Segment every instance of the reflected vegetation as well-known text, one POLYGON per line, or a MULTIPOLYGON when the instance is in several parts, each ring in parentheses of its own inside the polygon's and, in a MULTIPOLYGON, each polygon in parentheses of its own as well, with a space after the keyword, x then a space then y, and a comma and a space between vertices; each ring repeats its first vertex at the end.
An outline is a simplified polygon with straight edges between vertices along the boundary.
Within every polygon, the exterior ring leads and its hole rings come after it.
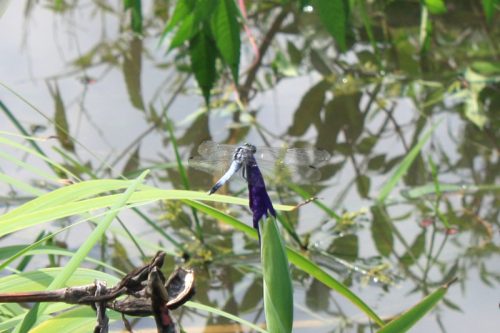
MULTIPOLYGON (((271 182, 272 201, 301 206, 296 210, 278 214, 285 240, 348 286, 389 320, 456 276, 460 284, 421 325, 429 331, 468 331, 473 328, 463 316, 476 307, 498 317, 497 298, 481 304, 470 298, 469 290, 494 290, 500 283, 499 265, 493 265, 499 253, 500 87, 500 26, 489 23, 479 1, 449 1, 445 12, 426 13, 428 22, 422 19, 424 8, 416 1, 355 1, 343 52, 320 23, 317 11, 273 2, 247 2, 246 34, 243 30, 239 86, 232 84, 231 71, 220 66, 208 107, 193 72, 187 45, 166 51, 175 34, 171 33, 159 44, 165 24, 172 16, 174 4, 160 0, 142 2, 142 36, 130 30, 131 12, 123 10, 121 1, 26 1, 24 12, 25 44, 41 36, 34 21, 38 11, 55 22, 54 41, 48 41, 54 56, 64 63, 64 70, 30 80, 50 102, 40 108, 47 119, 17 121, 16 108, 10 106, 18 98, 4 88, 1 98, 2 117, 24 134, 58 138, 43 144, 52 157, 81 179, 135 177, 145 169, 151 169, 151 182, 164 188, 208 190, 216 179, 189 168, 187 184, 174 158, 176 146, 183 162, 196 154, 197 145, 206 140, 235 144, 247 141, 260 145, 322 148, 334 156, 327 165, 321 167, 322 180, 310 186, 271 182), (381 200, 381 188, 396 175, 403 161, 433 125, 437 126, 392 194, 381 200), (138 129, 121 128, 121 117, 132 117, 138 129), (117 100, 116 111, 108 118, 103 116, 117 100), (73 46, 68 50, 57 50, 66 40, 73 46), (254 40, 259 53, 251 47, 254 40)), ((196 269, 197 292, 194 299, 258 324, 264 321, 258 242, 178 201, 167 201, 126 217, 139 237, 167 249, 166 267, 187 261, 196 269)), ((372 323, 326 286, 295 268, 293 274, 296 302, 294 332, 373 332, 372 323)), ((140 253, 123 230, 99 250, 102 259, 125 271, 136 265, 140 253)), ((200 327, 228 328, 228 332, 251 332, 250 328, 235 326, 231 320, 195 309, 184 309, 174 314, 190 333, 200 327)), ((27 200, 22 189, 10 188, 1 194, 5 211, 27 200)), ((249 224, 252 218, 246 208, 217 203, 215 207, 249 224)), ((80 239, 70 232, 51 244, 74 249, 80 239)), ((244 198, 245 184, 235 182, 220 190, 244 198)), ((30 101, 30 94, 3 77, 2 82, 30 101)), ((12 4, 1 21, 24 5, 12 4)), ((34 58, 31 64, 36 73, 45 64, 34 58)), ((50 256, 45 265, 56 265, 55 256, 50 256)), ((29 55, 30 47, 18 51, 29 55)))

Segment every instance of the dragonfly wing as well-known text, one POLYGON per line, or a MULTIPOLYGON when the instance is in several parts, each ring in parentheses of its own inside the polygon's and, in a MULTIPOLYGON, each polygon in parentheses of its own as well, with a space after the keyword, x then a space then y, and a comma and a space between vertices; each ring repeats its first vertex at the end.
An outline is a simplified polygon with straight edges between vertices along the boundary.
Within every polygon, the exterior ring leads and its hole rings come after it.
POLYGON ((292 148, 286 150, 285 158, 283 160, 285 164, 316 165, 321 164, 328 161, 331 157, 330 153, 325 150, 321 150, 313 148, 292 148))
POLYGON ((202 156, 194 156, 189 159, 188 162, 189 167, 212 174, 216 176, 222 176, 228 169, 230 165, 231 161, 230 159, 226 160, 213 160, 207 159, 202 156))
POLYGON ((313 148, 288 148, 290 149, 283 148, 261 147, 257 147, 257 151, 255 155, 258 160, 267 161, 280 161, 285 164, 304 165, 310 165, 312 166, 321 164, 329 160, 332 156, 326 151, 313 148))
POLYGON ((238 146, 234 145, 221 144, 211 141, 203 141, 198 148, 198 153, 207 160, 227 160, 231 161, 235 151, 238 146))
MULTIPOLYGON (((264 175, 274 181, 284 182, 288 181, 301 184, 310 184, 319 181, 321 177, 321 173, 317 167, 330 159, 331 155, 327 151, 310 148, 282 148, 258 147, 255 156, 259 166, 262 170, 264 175)), ((189 166, 202 171, 213 174, 217 177, 222 177, 229 170, 235 150, 239 147, 235 145, 221 144, 211 141, 204 141, 198 148, 199 156, 192 157, 189 161, 189 166)))
POLYGON ((282 183, 291 182, 299 184, 313 184, 317 182, 321 179, 321 173, 319 169, 311 165, 287 164, 265 161, 259 161, 258 164, 266 178, 274 182, 282 183))

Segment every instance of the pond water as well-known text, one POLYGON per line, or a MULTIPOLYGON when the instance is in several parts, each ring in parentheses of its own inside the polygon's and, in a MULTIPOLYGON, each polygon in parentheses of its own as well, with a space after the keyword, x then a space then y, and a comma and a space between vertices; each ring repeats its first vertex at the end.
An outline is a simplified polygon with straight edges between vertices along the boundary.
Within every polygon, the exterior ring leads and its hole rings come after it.
MULTIPOLYGON (((127 15, 123 13, 120 2, 70 1, 60 13, 53 9, 50 1, 12 1, 0 21, 0 35, 3 42, 0 70, 0 101, 31 134, 42 137, 60 136, 40 143, 51 158, 71 166, 66 154, 88 169, 75 169, 82 179, 137 176, 137 170, 152 169, 150 183, 163 188, 183 189, 168 128, 172 126, 184 163, 195 154, 197 146, 204 140, 233 143, 250 142, 256 145, 315 147, 328 150, 334 157, 322 169, 322 181, 302 188, 338 216, 331 215, 313 202, 284 217, 292 224, 312 259, 348 286, 385 319, 398 314, 456 276, 458 280, 432 314, 425 316, 415 327, 415 332, 496 332, 500 324, 498 286, 500 281, 499 252, 499 162, 500 122, 498 25, 486 26, 476 6, 458 0, 445 15, 435 16, 432 44, 428 52, 418 53, 419 21, 411 2, 390 6, 374 21, 373 32, 379 40, 375 53, 361 26, 356 28, 349 51, 338 55, 330 36, 322 30, 314 13, 291 13, 286 17, 260 67, 248 105, 241 110, 228 76, 221 78, 213 92, 211 109, 207 111, 184 52, 166 51, 170 35, 162 46, 158 42, 166 19, 163 1, 143 1, 144 37, 136 37, 128 28, 127 15), (377 196, 412 148, 435 125, 435 130, 408 172, 382 207, 376 205, 377 196), (64 140, 54 127, 54 119, 65 122, 72 139, 64 140), (443 192, 437 197, 431 166, 433 162, 443 192)), ((191 210, 174 201, 148 207, 147 212, 170 236, 187 245, 192 254, 191 263, 197 270, 197 302, 214 306, 258 324, 264 321, 258 242, 199 213, 206 243, 200 243, 192 233, 195 218, 191 210)), ((294 332, 371 332, 369 321, 353 304, 302 272, 293 269, 295 309, 294 332)), ((174 314, 187 332, 251 332, 223 318, 186 308, 174 314)), ((123 268, 140 264, 139 253, 126 236, 115 236, 106 252, 113 264, 123 268)), ((177 249, 132 212, 120 214, 130 230, 152 244, 160 244, 172 254, 177 249)), ((266 32, 279 10, 262 9, 269 15, 255 14, 247 22, 258 42, 266 32)), ((270 193, 274 202, 296 204, 306 200, 291 189, 269 182, 270 193)), ((41 183, 30 173, 3 159, 0 164, 1 172, 35 183, 45 190, 59 184, 41 183)), ((21 191, 0 183, 5 211, 27 200, 21 191)), ((191 188, 207 192, 216 179, 188 168, 191 188)), ((73 251, 89 228, 81 226, 61 238, 73 251)), ((2 239, 3 245, 34 241, 39 230, 2 239)), ((248 69, 254 57, 247 39, 243 38, 241 73, 248 69)), ((4 109, 0 114, 0 130, 20 133, 4 109)), ((42 162, 17 150, 1 147, 6 152, 42 168, 42 162)), ((222 207, 250 225, 251 216, 246 208, 222 207)), ((244 183, 235 181, 222 190, 245 198, 244 183)), ((154 326, 154 321, 143 319, 133 326, 139 332, 154 326)), ((283 230, 284 239, 295 248, 299 244, 283 230)), ((170 266, 181 261, 179 253, 168 258, 170 266)), ((33 269, 49 263, 31 263, 33 269)))

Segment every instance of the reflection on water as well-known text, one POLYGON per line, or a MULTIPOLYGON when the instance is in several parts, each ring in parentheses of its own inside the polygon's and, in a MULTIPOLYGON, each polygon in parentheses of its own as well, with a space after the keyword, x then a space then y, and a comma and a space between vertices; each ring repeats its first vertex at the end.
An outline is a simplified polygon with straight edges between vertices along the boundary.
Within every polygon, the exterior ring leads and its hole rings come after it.
MULTIPOLYGON (((1 130, 18 131, 4 110, 10 110, 25 128, 40 136, 58 136, 43 145, 50 155, 82 178, 133 176, 146 167, 152 170, 152 181, 163 187, 183 189, 167 127, 172 126, 184 160, 193 156, 199 143, 208 139, 233 143, 248 141, 259 145, 319 147, 335 155, 328 165, 321 168, 323 180, 313 186, 291 190, 279 187, 272 191, 273 199, 295 204, 315 195, 320 199, 282 216, 297 233, 285 235, 290 245, 308 250, 309 256, 350 287, 381 314, 391 316, 412 305, 440 285, 458 275, 461 288, 452 288, 436 313, 425 318, 418 326, 421 331, 493 331, 490 318, 497 318, 497 300, 488 292, 500 282, 498 266, 493 263, 499 251, 498 225, 499 209, 498 182, 500 134, 498 64, 492 60, 499 55, 492 41, 499 39, 498 26, 484 28, 468 5, 458 1, 448 14, 436 18, 432 49, 423 53, 417 47, 419 21, 411 9, 396 2, 374 20, 371 32, 380 43, 374 52, 364 29, 359 29, 349 52, 338 56, 328 35, 316 32, 318 25, 314 14, 289 14, 258 72, 252 90, 241 96, 245 107, 235 101, 234 89, 223 77, 214 91, 211 110, 207 111, 189 68, 189 58, 181 52, 168 52, 157 44, 165 19, 160 0, 144 4, 144 37, 137 37, 125 28, 121 9, 95 1, 69 7, 59 13, 29 0, 29 5, 14 1, 0 20, 3 46, 2 84, 1 100, 5 108, 0 117, 1 130), (386 205, 376 205, 378 193, 428 128, 441 120, 432 137, 386 205), (10 90, 15 91, 34 106, 28 105, 10 90)), ((257 242, 174 201, 150 208, 151 217, 191 254, 192 264, 198 267, 196 300, 257 323, 264 323, 262 291, 257 242), (205 242, 199 242, 194 227, 200 218, 205 242)), ((370 324, 351 304, 297 269, 294 273, 296 307, 294 332, 370 332, 370 324)), ((228 332, 247 331, 227 319, 191 309, 177 313, 188 332, 228 332)), ((132 213, 127 221, 139 236, 175 251, 174 246, 132 213)), ((116 238, 108 251, 116 266, 132 265, 122 257, 138 258, 128 238, 116 238)), ((10 188, 2 185, 2 209, 23 201, 23 193, 10 188)), ((206 191, 215 180, 189 169, 191 187, 206 191)), ((274 16, 254 15, 248 23, 265 30, 256 32, 259 40, 274 16)), ((247 211, 238 207, 217 206, 243 221, 251 221, 247 211)), ((2 160, 2 172, 15 175, 20 167, 2 160)), ((242 185, 234 184, 226 191, 241 196, 242 185)), ((244 55, 243 69, 251 64, 251 53, 244 55)), ((18 150, 5 152, 22 158, 18 150)), ((79 240, 70 234, 70 244, 79 240)))

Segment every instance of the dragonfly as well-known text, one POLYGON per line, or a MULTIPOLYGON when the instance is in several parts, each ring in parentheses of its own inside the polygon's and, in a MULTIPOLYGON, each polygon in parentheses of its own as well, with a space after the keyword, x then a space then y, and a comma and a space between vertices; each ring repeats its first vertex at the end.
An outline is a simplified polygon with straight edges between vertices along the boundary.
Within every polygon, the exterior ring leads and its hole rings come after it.
POLYGON ((210 189, 209 194, 213 194, 221 187, 235 174, 239 172, 249 182, 246 172, 248 166, 257 166, 264 171, 265 174, 272 175, 276 179, 289 180, 295 183, 306 184, 317 182, 322 176, 317 166, 329 161, 331 155, 326 151, 313 148, 277 148, 262 146, 257 146, 247 143, 239 146, 237 145, 221 144, 211 141, 205 141, 198 148, 199 156, 191 157, 188 162, 190 167, 213 174, 223 174, 216 184, 210 189))

